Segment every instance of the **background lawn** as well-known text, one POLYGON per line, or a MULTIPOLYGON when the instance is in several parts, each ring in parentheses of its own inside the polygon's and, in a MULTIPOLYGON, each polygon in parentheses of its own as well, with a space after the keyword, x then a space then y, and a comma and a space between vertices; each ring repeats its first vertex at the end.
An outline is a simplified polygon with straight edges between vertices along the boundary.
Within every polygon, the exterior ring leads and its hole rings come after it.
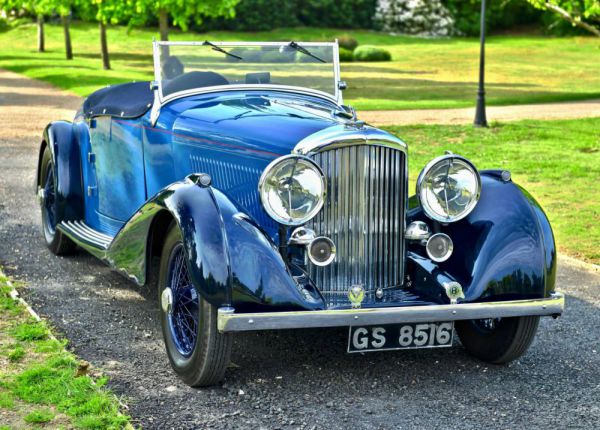
MULTIPOLYGON (((361 43, 384 47, 392 53, 393 62, 373 63, 342 63, 342 76, 350 85, 345 94, 345 101, 360 110, 470 107, 474 105, 478 62, 478 40, 462 38, 438 40, 395 36, 364 30, 353 30, 348 32, 361 43)), ((487 89, 488 103, 494 105, 531 103, 596 98, 600 97, 600 42, 597 38, 585 37, 554 38, 530 36, 496 36, 488 38, 487 51, 487 89)), ((152 75, 150 42, 157 33, 152 29, 134 29, 128 35, 125 27, 110 28, 108 35, 113 71, 102 71, 99 55, 99 40, 97 27, 91 24, 73 23, 72 30, 75 59, 71 61, 64 60, 63 34, 61 26, 47 25, 47 53, 41 54, 36 53, 36 26, 30 23, 0 33, 0 67, 12 70, 34 78, 45 80, 80 95, 86 95, 104 85, 136 80, 149 80, 152 75)), ((171 32, 171 40, 282 40, 315 41, 333 40, 345 30, 304 28, 291 28, 264 32, 245 33, 227 32, 214 32, 202 34, 171 32)))
POLYGON ((525 121, 503 124, 495 124, 487 130, 470 126, 417 126, 385 127, 389 131, 396 134, 407 142, 409 150, 409 164, 410 194, 414 194, 416 179, 420 170, 432 158, 443 154, 444 149, 468 157, 480 169, 502 168, 510 170, 514 181, 528 190, 540 203, 550 219, 560 251, 596 264, 600 264, 600 145, 600 117, 591 119, 551 121, 525 121))

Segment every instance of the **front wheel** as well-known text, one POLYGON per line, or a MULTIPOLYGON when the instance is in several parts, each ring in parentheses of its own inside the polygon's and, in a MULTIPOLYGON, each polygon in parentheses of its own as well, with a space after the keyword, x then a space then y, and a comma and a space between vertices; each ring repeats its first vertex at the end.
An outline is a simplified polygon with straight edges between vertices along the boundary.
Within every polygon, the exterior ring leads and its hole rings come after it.
POLYGON ((479 320, 456 321, 456 329, 462 344, 470 354, 484 361, 499 364, 507 363, 520 357, 527 351, 535 336, 539 322, 539 316, 527 316, 523 317, 502 318, 479 320))
POLYGON ((41 209, 41 213, 42 227, 45 241, 47 246, 54 254, 59 255, 67 254, 73 251, 76 247, 74 243, 59 230, 56 228, 58 223, 57 214, 57 180, 51 154, 47 145, 42 156, 40 185, 38 190, 41 209))
POLYGON ((217 308, 202 298, 193 284, 190 277, 186 252, 178 226, 173 223, 168 232, 162 252, 159 276, 159 297, 161 308, 161 321, 163 336, 168 356, 173 369, 186 384, 196 387, 214 385, 221 380, 229 363, 231 351, 232 335, 220 333, 217 329, 217 308))

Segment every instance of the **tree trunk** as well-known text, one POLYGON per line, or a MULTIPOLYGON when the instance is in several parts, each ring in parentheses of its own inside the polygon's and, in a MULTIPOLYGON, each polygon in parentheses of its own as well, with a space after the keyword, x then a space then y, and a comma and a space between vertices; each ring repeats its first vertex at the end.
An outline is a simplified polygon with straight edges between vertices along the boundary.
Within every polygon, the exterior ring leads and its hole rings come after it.
POLYGON ((38 14, 37 17, 38 40, 38 52, 45 52, 45 43, 44 22, 44 17, 42 14, 38 14))
POLYGON ((166 9, 160 9, 159 12, 159 26, 160 40, 163 41, 168 41, 168 13, 166 9))
POLYGON ((110 70, 110 62, 108 48, 106 30, 106 24, 100 20, 99 26, 100 34, 101 52, 101 56, 104 70, 110 70))
POLYGON ((66 59, 68 60, 72 60, 73 58, 72 46, 70 33, 69 22, 69 16, 61 16, 61 21, 63 28, 64 32, 65 44, 66 59))
MULTIPOLYGON (((168 34, 169 30, 168 23, 168 13, 166 9, 162 8, 159 11, 159 25, 160 41, 168 41, 168 34)), ((161 46, 161 57, 163 61, 169 56, 169 46, 161 46)))

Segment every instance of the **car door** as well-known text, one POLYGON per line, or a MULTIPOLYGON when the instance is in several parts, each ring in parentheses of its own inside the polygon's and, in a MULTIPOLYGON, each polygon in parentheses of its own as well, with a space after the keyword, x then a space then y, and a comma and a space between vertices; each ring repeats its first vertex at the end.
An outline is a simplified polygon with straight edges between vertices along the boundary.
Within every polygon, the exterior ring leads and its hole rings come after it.
POLYGON ((146 192, 144 174, 143 148, 141 135, 142 129, 137 127, 137 120, 127 120, 105 116, 100 116, 92 120, 90 124, 90 133, 91 151, 88 157, 89 170, 92 174, 89 183, 87 197, 93 211, 86 211, 86 216, 92 218, 88 224, 97 226, 98 230, 114 235, 120 228, 146 200, 146 192))

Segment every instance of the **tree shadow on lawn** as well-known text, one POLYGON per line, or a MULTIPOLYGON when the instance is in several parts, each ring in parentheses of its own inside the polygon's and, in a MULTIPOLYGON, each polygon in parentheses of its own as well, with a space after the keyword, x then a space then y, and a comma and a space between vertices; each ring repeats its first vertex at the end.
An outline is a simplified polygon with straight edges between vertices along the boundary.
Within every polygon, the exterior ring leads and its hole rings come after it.
POLYGON ((438 73, 434 70, 413 70, 406 68, 402 68, 399 64, 395 65, 390 64, 390 67, 373 66, 365 65, 359 65, 352 63, 341 63, 341 75, 344 76, 344 73, 383 73, 405 75, 424 75, 428 74, 430 75, 438 73))

